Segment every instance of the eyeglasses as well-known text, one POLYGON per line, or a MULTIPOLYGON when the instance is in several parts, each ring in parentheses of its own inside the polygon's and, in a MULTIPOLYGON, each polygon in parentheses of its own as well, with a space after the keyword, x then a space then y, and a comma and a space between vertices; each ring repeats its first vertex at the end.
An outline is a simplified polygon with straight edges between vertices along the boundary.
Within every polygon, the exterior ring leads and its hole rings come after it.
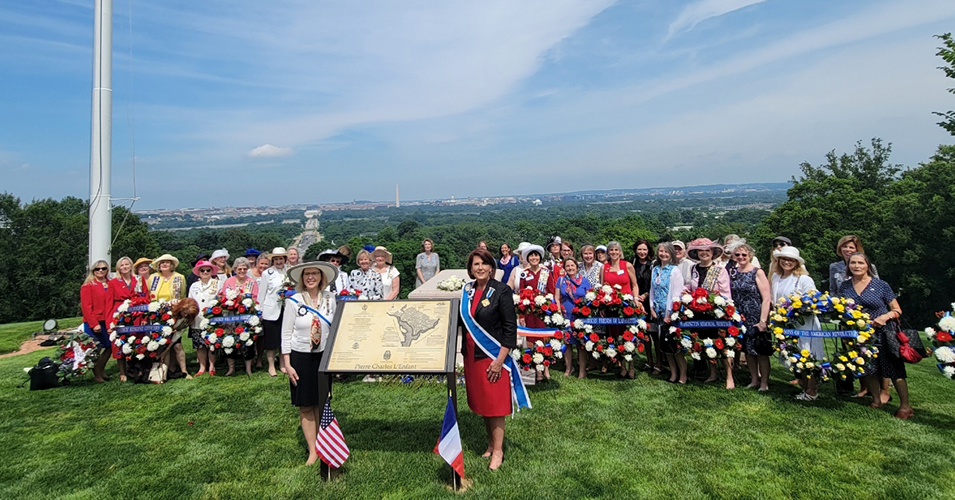
POLYGON ((744 257, 748 256, 748 254, 742 253, 735 253, 734 256, 737 257, 744 257))
POLYGON ((98 271, 96 272, 103 271, 108 271, 108 267, 97 267, 92 269, 94 270, 92 271, 98 271))
POLYGON ((775 242, 774 245, 775 248, 784 247, 786 246, 786 243, 784 242, 775 242))
POLYGON ((212 271, 212 269, 208 268, 203 268, 198 271, 201 273, 211 273, 212 271))

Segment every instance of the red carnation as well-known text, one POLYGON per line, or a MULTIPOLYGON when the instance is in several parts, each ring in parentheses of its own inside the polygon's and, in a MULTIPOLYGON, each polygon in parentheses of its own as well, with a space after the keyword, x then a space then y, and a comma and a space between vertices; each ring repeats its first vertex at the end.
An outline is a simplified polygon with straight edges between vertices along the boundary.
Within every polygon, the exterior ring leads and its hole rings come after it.
POLYGON ((599 340, 599 336, 596 334, 594 333, 590 335, 590 340, 593 342, 598 342, 599 340))
POLYGON ((640 340, 645 340, 646 336, 643 332, 638 331, 637 336, 640 340))
POLYGON ((552 302, 549 306, 549 310, 552 312, 557 312, 558 310, 558 306, 556 303, 552 302))
POLYGON ((576 315, 580 313, 580 308, 576 306, 575 305, 572 309, 572 313, 576 315))
POLYGON ((953 337, 952 336, 949 332, 941 331, 936 334, 936 340, 940 342, 947 342, 951 341, 953 337))
POLYGON ((641 343, 637 345, 637 352, 642 353, 643 353, 645 348, 643 343, 641 343))
POLYGON ((714 345, 716 349, 721 350, 725 347, 723 340, 720 338, 716 338, 714 341, 714 345))
POLYGON ((220 336, 224 334, 224 329, 222 328, 216 328, 215 330, 215 334, 218 336, 220 336))
POLYGON ((244 327, 240 326, 235 328, 235 332, 236 334, 240 334, 244 332, 244 327))
POLYGON ((529 353, 525 353, 522 357, 522 361, 525 363, 530 363, 532 358, 530 354, 529 353))
POLYGON ((221 307, 217 306, 216 306, 212 308, 212 313, 216 315, 223 313, 221 307))
POLYGON ((549 357, 553 355, 553 349, 549 346, 548 346, 544 348, 543 353, 545 356, 549 357))
POLYGON ((679 311, 679 310, 681 306, 681 302, 677 301, 674 301, 672 306, 672 310, 675 311, 679 311))
POLYGON ((595 348, 598 352, 602 352, 603 350, 603 345, 601 344, 597 344, 595 348))
POLYGON ((735 307, 732 305, 728 305, 726 308, 726 312, 728 316, 731 316, 735 314, 735 307))
POLYGON ((634 337, 632 333, 628 331, 623 334, 623 337, 625 341, 632 341, 634 337))
POLYGON ((702 350, 702 345, 698 343, 694 343, 692 349, 695 352, 701 352, 702 350))
POLYGON ((629 316, 633 316, 635 311, 632 307, 628 306, 627 306, 623 308, 623 311, 624 315, 629 316))
POLYGON ((589 307, 585 306, 584 307, 580 309, 580 314, 584 316, 590 316, 591 312, 591 310, 589 307))
POLYGON ((550 366, 550 361, 545 359, 542 364, 546 367, 550 366))
POLYGON ((245 307, 240 305, 237 310, 239 314, 240 313, 244 313, 246 311, 245 307))
POLYGON ((543 352, 543 346, 537 345, 535 345, 535 352, 543 352))
POLYGON ((607 340, 608 343, 613 344, 614 342, 614 337, 608 337, 607 340))
POLYGON ((738 336, 739 332, 738 328, 734 326, 730 326, 728 329, 728 333, 732 336, 734 337, 738 336))

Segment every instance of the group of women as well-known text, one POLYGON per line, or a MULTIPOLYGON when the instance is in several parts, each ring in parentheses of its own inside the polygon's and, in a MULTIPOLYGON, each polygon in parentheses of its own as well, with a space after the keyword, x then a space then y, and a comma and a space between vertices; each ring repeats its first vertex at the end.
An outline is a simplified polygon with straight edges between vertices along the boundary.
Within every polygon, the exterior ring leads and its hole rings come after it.
MULTIPOLYGON (((479 247, 468 256, 467 271, 472 280, 466 305, 478 333, 468 331, 462 343, 469 408, 485 418, 488 446, 485 455, 492 470, 503 462, 504 417, 512 412, 514 383, 508 380, 511 369, 509 351, 518 348, 517 326, 544 327, 536 316, 517 316, 510 292, 529 288, 554 295, 566 318, 573 320, 573 306, 589 289, 605 284, 618 287, 642 302, 652 326, 646 368, 657 374, 668 367, 670 383, 686 384, 689 364, 679 345, 666 341, 672 304, 685 291, 701 287, 734 300, 749 332, 765 331, 772 305, 788 294, 816 289, 798 250, 787 237, 774 238, 768 272, 760 267, 753 248, 739 237, 729 237, 721 244, 702 237, 689 243, 666 241, 653 246, 644 239, 632 244, 633 260, 627 261, 620 242, 582 246, 578 253, 571 243, 554 236, 545 247, 524 242, 513 250, 507 243, 500 244, 498 257, 479 247), (496 268, 504 271, 500 281, 493 278, 496 268)), ((228 251, 217 251, 208 259, 198 259, 188 280, 176 271, 180 261, 169 253, 154 259, 118 259, 112 280, 105 260, 93 264, 81 292, 85 330, 108 350, 112 316, 123 301, 137 295, 173 301, 191 297, 202 309, 230 289, 253 296, 259 305, 264 331, 257 354, 251 350, 228 357, 229 374, 234 372, 234 359, 243 359, 247 373, 263 349, 272 375, 276 376, 275 355, 280 349, 279 370, 288 374, 292 403, 298 407, 305 438, 314 443, 329 384, 318 372, 339 294, 359 295, 372 301, 397 298, 400 276, 385 247, 363 248, 355 256, 357 267, 347 277, 341 268, 351 258, 351 250, 345 246, 320 253, 317 261, 298 263, 298 253, 275 247, 271 253, 241 256, 228 265, 228 251), (294 293, 284 299, 279 292, 294 283, 294 293)), ((857 236, 844 236, 835 247, 840 259, 830 267, 830 289, 861 304, 877 327, 876 347, 885 343, 886 325, 901 315, 899 304, 889 285, 879 279, 857 236)), ((857 395, 872 395, 872 407, 879 408, 889 401, 889 384, 894 385, 901 401, 896 417, 911 418, 904 363, 889 356, 878 356, 857 395)), ((770 356, 756 348, 755 335, 744 336, 742 357, 724 359, 726 389, 734 389, 733 364, 745 359, 751 377, 748 387, 761 391, 769 390, 770 356)), ((215 374, 216 357, 203 343, 198 318, 188 324, 199 367, 197 374, 215 374)), ((416 281, 419 285, 440 272, 440 262, 431 240, 425 240, 416 261, 416 281)), ((573 374, 576 348, 577 377, 584 378, 595 361, 573 338, 565 359, 565 376, 573 374)), ((818 396, 814 379, 795 380, 802 388, 798 400, 815 400, 818 396)), ((824 356, 821 339, 804 337, 799 345, 819 357, 824 356)), ((109 356, 100 356, 93 371, 96 382, 107 380, 103 370, 109 356)), ((188 375, 181 344, 171 347, 180 369, 188 375)), ((619 364, 620 376, 634 378, 634 361, 619 364)), ((709 383, 718 378, 717 365, 707 362, 709 383)), ((313 463, 319 458, 312 446, 306 463, 313 463)), ((121 354, 113 353, 120 362, 120 377, 126 378, 121 354)), ((622 327, 610 325, 606 333, 622 327)))
MULTIPOLYGON (((743 336, 741 355, 722 360, 726 389, 735 389, 734 365, 746 364, 750 377, 747 387, 763 392, 769 390, 770 353, 757 348, 758 332, 766 332, 771 308, 784 297, 817 289, 797 248, 784 235, 773 239, 768 269, 763 269, 756 258, 754 248, 736 235, 728 235, 721 244, 704 237, 694 240, 687 245, 680 241, 659 242, 654 250, 648 241, 639 238, 631 247, 633 258, 627 262, 619 242, 610 242, 604 247, 582 246, 578 257, 572 244, 557 237, 550 238, 546 248, 522 242, 513 253, 507 243, 502 244, 495 265, 504 271, 502 280, 518 292, 528 287, 554 296, 566 318, 573 320, 573 304, 590 289, 602 285, 619 285, 622 292, 632 294, 644 307, 651 321, 646 368, 656 374, 669 367, 669 382, 685 384, 689 375, 684 347, 667 339, 671 321, 671 306, 684 292, 702 288, 733 300, 744 319, 747 335, 743 336)), ((829 286, 830 294, 853 299, 871 317, 877 333, 874 343, 877 348, 887 343, 887 335, 895 335, 891 323, 898 320, 901 310, 891 287, 879 278, 857 235, 846 235, 835 245, 835 252, 839 259, 830 266, 829 286)), ((878 356, 862 382, 862 388, 855 397, 872 396, 872 407, 880 407, 890 400, 889 387, 894 385, 901 401, 896 416, 905 419, 912 416, 903 361, 892 355, 878 356)), ((569 354, 576 348, 577 377, 583 378, 594 362, 582 347, 570 338, 569 354)), ((791 381, 803 390, 795 397, 806 402, 818 398, 816 378, 805 377, 791 381)), ((825 356, 823 338, 806 336, 799 339, 799 348, 820 359, 825 356)), ((715 382, 719 376, 717 364, 697 361, 697 368, 709 371, 705 382, 715 382)), ((518 317, 518 324, 529 327, 544 327, 543 323, 533 315, 518 317)), ((634 366, 632 361, 619 364, 621 377, 634 377, 634 366)), ((564 355, 566 376, 572 374, 575 355, 564 355)), ((820 330, 818 319, 814 319, 799 329, 820 330)), ((852 380, 840 381, 840 391, 853 391, 852 380)))

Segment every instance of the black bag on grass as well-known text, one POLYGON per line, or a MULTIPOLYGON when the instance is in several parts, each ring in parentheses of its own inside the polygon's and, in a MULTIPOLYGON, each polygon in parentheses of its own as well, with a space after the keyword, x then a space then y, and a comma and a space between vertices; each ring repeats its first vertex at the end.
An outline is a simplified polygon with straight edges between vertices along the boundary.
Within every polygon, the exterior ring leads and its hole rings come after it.
POLYGON ((55 363, 48 357, 43 357, 38 362, 29 372, 30 378, 30 390, 41 390, 63 386, 58 377, 59 364, 55 363))

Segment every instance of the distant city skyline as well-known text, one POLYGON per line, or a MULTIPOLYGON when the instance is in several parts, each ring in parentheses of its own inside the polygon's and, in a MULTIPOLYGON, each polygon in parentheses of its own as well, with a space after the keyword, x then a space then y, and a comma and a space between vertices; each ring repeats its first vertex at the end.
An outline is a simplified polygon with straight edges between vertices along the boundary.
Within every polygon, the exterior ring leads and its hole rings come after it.
MULTIPOLYGON (((483 197, 715 182, 784 182, 797 175, 800 162, 821 163, 827 151, 851 152, 856 142, 878 137, 893 145, 892 162, 912 166, 929 158, 938 144, 953 142, 931 112, 955 109, 933 35, 955 31, 955 3, 950 0, 874 0, 863 2, 768 0, 623 1, 599 0, 456 1, 407 3, 378 0, 357 3, 293 0, 277 3, 231 0, 147 2, 114 2, 113 147, 113 198, 132 198, 135 157, 137 210, 163 207, 337 203, 358 199, 394 201, 396 183, 404 200, 483 197)), ((0 188, 27 201, 37 198, 88 197, 93 0, 56 0, 49 2, 6 2, 0 6, 0 86, 5 90, 0 106, 0 188)))

